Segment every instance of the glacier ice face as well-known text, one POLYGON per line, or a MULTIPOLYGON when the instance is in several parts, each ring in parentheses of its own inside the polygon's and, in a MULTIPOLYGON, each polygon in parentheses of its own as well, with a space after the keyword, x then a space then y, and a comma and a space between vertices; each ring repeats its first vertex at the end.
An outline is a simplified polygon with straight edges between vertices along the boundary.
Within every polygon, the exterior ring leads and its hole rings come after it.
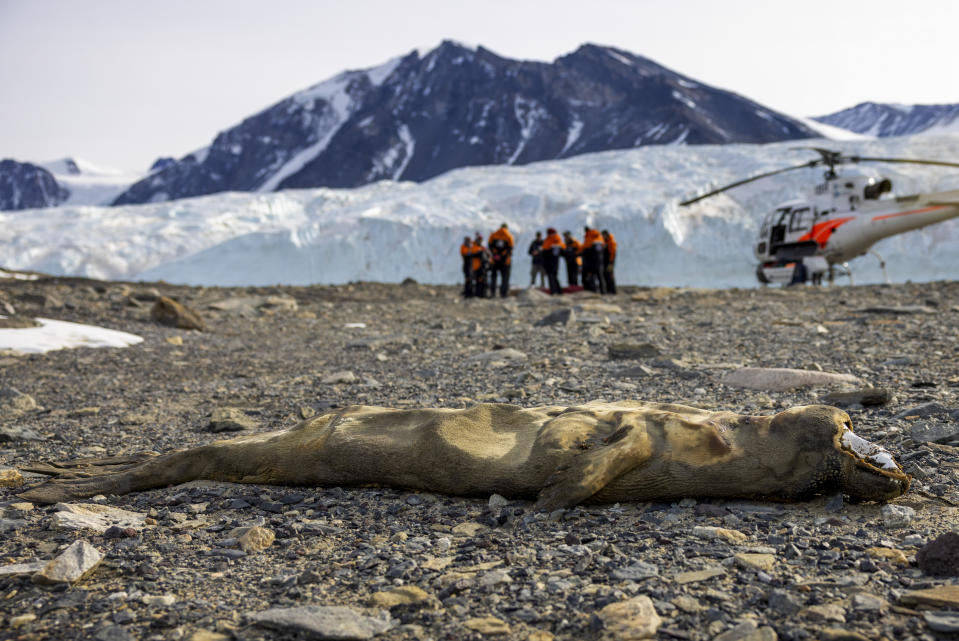
MULTIPOLYGON (((754 183, 685 208, 678 201, 749 175, 803 162, 813 155, 788 143, 684 147, 654 147, 598 153, 516 167, 492 166, 454 170, 422 184, 383 181, 355 189, 286 190, 274 193, 227 193, 168 202, 107 208, 71 206, 0 214, 0 265, 10 268, 109 279, 163 279, 170 282, 211 285, 247 285, 336 283, 361 280, 399 282, 408 276, 424 283, 457 283, 461 277, 458 247, 463 235, 487 234, 506 221, 517 238, 513 283, 524 284, 529 264, 526 248, 536 230, 551 226, 581 235, 584 223, 612 230, 618 241, 617 279, 623 284, 709 287, 756 286, 751 247, 762 216, 778 203, 800 195, 820 178, 819 170, 799 170, 754 183)), ((959 278, 959 222, 953 221, 881 241, 877 246, 895 282, 959 278)), ((851 155, 959 159, 959 135, 860 141, 817 141, 851 155)), ((959 171, 923 166, 885 165, 874 169, 892 178, 896 194, 959 189, 959 171)), ((866 256, 852 263, 857 283, 882 282, 877 260, 866 256)))

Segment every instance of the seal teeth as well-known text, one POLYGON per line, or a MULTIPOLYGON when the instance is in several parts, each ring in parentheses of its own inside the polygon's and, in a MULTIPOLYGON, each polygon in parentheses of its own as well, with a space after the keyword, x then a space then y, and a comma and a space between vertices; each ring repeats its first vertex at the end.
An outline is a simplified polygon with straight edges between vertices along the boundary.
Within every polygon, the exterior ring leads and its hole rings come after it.
POLYGON ((896 463, 891 453, 885 449, 860 437, 847 428, 843 431, 841 442, 843 449, 848 451, 853 454, 858 458, 874 466, 883 470, 898 471, 899 467, 896 463))

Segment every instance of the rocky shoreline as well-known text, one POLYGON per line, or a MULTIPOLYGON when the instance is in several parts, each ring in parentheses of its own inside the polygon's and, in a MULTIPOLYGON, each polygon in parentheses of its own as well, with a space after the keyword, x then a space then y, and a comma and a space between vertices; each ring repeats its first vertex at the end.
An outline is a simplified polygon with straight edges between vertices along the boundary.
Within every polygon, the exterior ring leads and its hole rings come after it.
POLYGON ((455 287, 363 283, 322 287, 214 288, 45 278, 0 281, 0 314, 88 323, 139 335, 145 341, 124 349, 75 349, 28 355, 0 351, 0 485, 0 637, 15 639, 272 639, 315 638, 438 639, 817 639, 934 639, 959 635, 959 592, 953 531, 959 523, 959 283, 790 289, 706 290, 628 288, 615 297, 550 297, 528 290, 506 300, 461 300, 455 287), (31 506, 17 497, 18 467, 32 462, 182 449, 226 436, 282 428, 318 413, 356 403, 397 407, 465 407, 485 400, 529 406, 637 398, 764 415, 795 405, 826 403, 844 406, 859 434, 890 449, 913 479, 911 491, 887 506, 850 503, 837 494, 798 504, 706 500, 579 507, 558 513, 535 513, 530 502, 496 496, 467 498, 381 488, 293 488, 203 482, 58 506, 31 506), (178 300, 202 316, 205 331, 182 330, 155 322, 150 313, 160 295, 178 300), (769 367, 805 370, 803 386, 793 387, 767 375, 769 367), (54 559, 77 560, 78 568, 44 567, 54 559), (759 367, 754 385, 732 374, 759 367))

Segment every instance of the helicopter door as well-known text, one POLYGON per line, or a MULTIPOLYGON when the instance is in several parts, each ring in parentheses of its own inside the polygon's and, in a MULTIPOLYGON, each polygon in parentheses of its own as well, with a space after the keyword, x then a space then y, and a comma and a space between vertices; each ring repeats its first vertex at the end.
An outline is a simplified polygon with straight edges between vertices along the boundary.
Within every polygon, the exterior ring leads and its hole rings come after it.
POLYGON ((790 208, 784 208, 776 211, 773 217, 773 224, 770 230, 770 246, 773 247, 784 242, 787 227, 786 223, 790 208))

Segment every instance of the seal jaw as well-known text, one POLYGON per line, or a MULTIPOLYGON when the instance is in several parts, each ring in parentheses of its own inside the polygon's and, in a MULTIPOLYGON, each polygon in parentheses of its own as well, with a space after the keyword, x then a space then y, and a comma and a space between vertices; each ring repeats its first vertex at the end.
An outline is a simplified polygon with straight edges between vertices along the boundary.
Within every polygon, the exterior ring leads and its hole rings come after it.
POLYGON ((843 456, 843 469, 841 477, 841 490, 853 499, 863 501, 887 501, 901 495, 907 491, 912 478, 902 470, 889 451, 856 435, 852 430, 851 421, 845 420, 834 438, 834 446, 843 456))

